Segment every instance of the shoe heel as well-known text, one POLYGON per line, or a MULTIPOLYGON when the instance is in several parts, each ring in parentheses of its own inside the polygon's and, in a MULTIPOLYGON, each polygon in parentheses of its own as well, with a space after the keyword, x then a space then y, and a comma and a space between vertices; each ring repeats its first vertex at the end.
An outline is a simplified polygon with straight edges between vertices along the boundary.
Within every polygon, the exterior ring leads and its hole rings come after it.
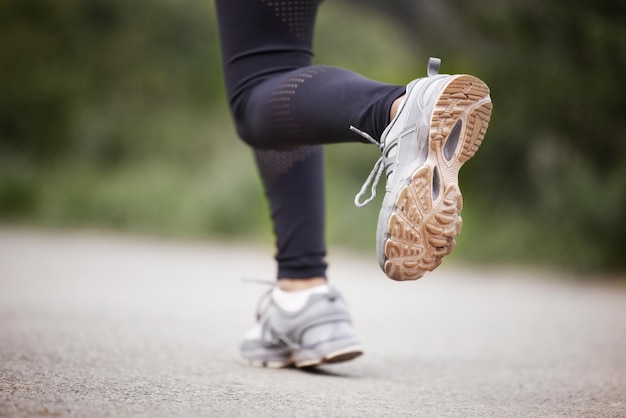
POLYGON ((433 109, 430 127, 430 150, 440 153, 448 165, 454 165, 458 167, 472 157, 476 152, 486 133, 491 115, 492 107, 489 87, 481 80, 471 75, 461 75, 453 78, 442 91, 433 109), (454 145, 448 142, 454 140, 454 145))
POLYGON ((482 103, 477 107, 472 110, 468 118, 468 124, 459 161, 463 163, 473 157, 483 140, 487 130, 492 110, 492 103, 490 101, 482 103))

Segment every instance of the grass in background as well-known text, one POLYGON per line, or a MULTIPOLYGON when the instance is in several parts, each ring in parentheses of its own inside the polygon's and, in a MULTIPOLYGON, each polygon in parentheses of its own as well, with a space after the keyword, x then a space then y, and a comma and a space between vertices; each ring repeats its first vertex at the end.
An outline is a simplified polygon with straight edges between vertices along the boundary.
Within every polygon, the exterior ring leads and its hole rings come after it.
MULTIPOLYGON (((51 227, 100 227, 170 236, 193 237, 227 237, 231 236, 266 237, 270 235, 268 211, 249 149, 234 137, 228 115, 224 109, 191 121, 193 116, 180 117, 179 129, 168 128, 173 132, 164 131, 152 141, 153 148, 142 156, 138 155, 115 163, 95 163, 91 160, 72 157, 60 158, 45 165, 33 165, 13 159, 0 162, 0 206, 4 223, 25 223, 51 227), (212 142, 207 141, 207 134, 215 136, 212 142), (170 135, 172 140, 163 140, 170 135)), ((170 123, 176 116, 170 115, 170 123)))
MULTIPOLYGON (((159 236, 204 239, 254 240, 270 247, 273 241, 269 213, 250 150, 236 139, 227 127, 211 151, 187 160, 187 164, 154 157, 133 160, 111 166, 100 166, 73 159, 61 160, 44 167, 20 164, 14 160, 0 164, 0 204, 5 224, 25 224, 55 228, 97 228, 129 231, 159 236)), ((573 271, 586 272, 602 265, 602 255, 573 231, 559 230, 541 218, 509 208, 499 208, 495 202, 486 201, 478 194, 465 190, 464 226, 455 250, 448 261, 497 264, 527 264, 564 267, 573 271)), ((385 187, 379 184, 377 199, 368 207, 359 209, 354 206, 354 196, 367 176, 369 167, 378 157, 377 149, 364 144, 343 144, 327 148, 327 235, 332 253, 333 248, 348 247, 374 256, 376 222, 385 187)))

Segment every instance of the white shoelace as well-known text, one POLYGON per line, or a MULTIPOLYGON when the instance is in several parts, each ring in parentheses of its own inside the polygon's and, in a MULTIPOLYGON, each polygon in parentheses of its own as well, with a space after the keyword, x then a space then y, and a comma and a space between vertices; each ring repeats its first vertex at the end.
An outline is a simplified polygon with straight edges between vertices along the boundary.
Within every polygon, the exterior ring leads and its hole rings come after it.
MULTIPOLYGON (((360 190, 355 197, 355 205, 360 208, 366 206, 374 200, 376 196, 376 188, 385 169, 384 160, 385 158, 384 153, 375 164, 372 170, 360 190), (365 194, 368 187, 370 187, 370 197, 361 203, 361 200, 365 194)), ((441 61, 439 58, 430 57, 428 62, 427 73, 428 77, 434 76, 438 74, 440 69, 441 61)), ((379 148, 383 152, 384 145, 367 133, 360 130, 353 126, 350 126, 350 130, 361 136, 379 148)))
MULTIPOLYGON (((366 206, 374 200, 376 196, 376 188, 385 169, 384 162, 384 155, 382 155, 377 161, 366 180, 363 184, 360 190, 355 197, 354 203, 357 207, 361 208, 366 206), (370 187, 370 196, 362 202, 361 201, 365 194, 368 187, 370 187)), ((369 134, 360 130, 353 126, 350 126, 350 130, 361 136, 379 148, 382 152, 383 148, 383 144, 376 140, 369 134)))

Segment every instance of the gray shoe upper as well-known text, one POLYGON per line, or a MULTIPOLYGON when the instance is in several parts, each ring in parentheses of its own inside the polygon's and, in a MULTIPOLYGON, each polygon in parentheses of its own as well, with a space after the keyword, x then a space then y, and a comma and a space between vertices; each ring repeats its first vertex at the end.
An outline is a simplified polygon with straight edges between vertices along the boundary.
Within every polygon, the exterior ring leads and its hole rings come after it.
POLYGON ((262 363, 274 363, 276 367, 281 367, 293 361, 298 361, 298 354, 302 352, 313 352, 321 358, 308 360, 320 360, 341 345, 352 344, 358 344, 350 316, 345 301, 339 292, 330 287, 328 293, 321 293, 311 295, 302 309, 295 312, 289 312, 283 309, 269 296, 269 303, 264 311, 259 316, 260 331, 244 339, 241 347, 243 358, 251 362, 262 363), (315 352, 315 348, 329 346, 320 352, 315 352))
POLYGON ((446 74, 438 74, 440 62, 438 58, 430 58, 427 72, 428 76, 414 80, 407 85, 406 95, 398 110, 397 114, 384 131, 378 143, 366 134, 352 128, 352 130, 366 137, 380 147, 382 154, 363 187, 355 199, 355 204, 359 207, 365 206, 375 198, 375 188, 384 168, 386 174, 386 193, 381 207, 377 229, 377 253, 379 264, 384 271, 385 260, 384 247, 388 230, 388 220, 394 210, 394 206, 399 192, 410 180, 411 175, 422 166, 428 157, 430 122, 433 110, 440 93, 452 77, 446 74), (372 192, 371 197, 360 203, 368 182, 372 182, 372 192))
POLYGON ((423 164, 426 159, 428 151, 428 132, 431 113, 439 93, 451 76, 443 74, 438 74, 440 62, 439 58, 429 58, 427 72, 428 76, 414 80, 407 85, 405 97, 398 110, 396 115, 384 131, 379 141, 375 140, 370 135, 351 126, 351 130, 362 136, 381 149, 382 154, 355 199, 355 206, 362 207, 368 205, 376 197, 376 187, 383 172, 386 171, 386 187, 387 193, 405 179, 406 175, 395 176, 396 171, 410 172, 406 167, 410 166, 412 171, 423 164), (368 186, 371 185, 371 193, 369 198, 361 202, 368 186))

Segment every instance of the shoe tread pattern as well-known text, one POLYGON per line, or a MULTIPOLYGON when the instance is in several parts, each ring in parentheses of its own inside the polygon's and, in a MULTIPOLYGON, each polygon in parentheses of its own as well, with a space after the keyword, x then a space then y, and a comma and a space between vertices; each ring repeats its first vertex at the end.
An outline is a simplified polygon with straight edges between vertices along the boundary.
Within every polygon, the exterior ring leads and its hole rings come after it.
POLYGON ((461 212, 463 204, 463 200, 458 184, 458 173, 461 166, 475 154, 485 135, 491 115, 492 106, 489 95, 489 88, 485 83, 473 76, 463 75, 454 77, 442 91, 433 109, 430 126, 429 155, 425 163, 412 174, 410 181, 399 191, 394 210, 389 218, 388 235, 384 247, 385 257, 384 270, 388 277, 395 280, 415 280, 420 278, 428 271, 432 271, 441 264, 442 258, 450 253, 456 245, 456 237, 460 234, 462 226, 461 212), (463 122, 459 138, 453 153, 449 159, 445 158, 443 148, 453 128, 460 118, 463 122), (436 194, 433 190, 433 179, 436 175, 440 176, 440 190, 436 194))

